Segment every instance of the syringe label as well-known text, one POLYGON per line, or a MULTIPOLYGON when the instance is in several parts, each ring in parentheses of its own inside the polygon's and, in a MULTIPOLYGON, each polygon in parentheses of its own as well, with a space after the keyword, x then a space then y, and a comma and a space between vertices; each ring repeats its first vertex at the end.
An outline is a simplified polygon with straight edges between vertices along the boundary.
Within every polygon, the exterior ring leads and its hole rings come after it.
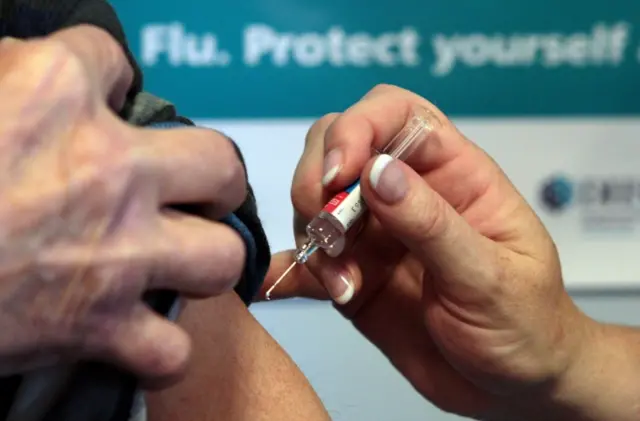
POLYGON ((348 230, 359 218, 366 210, 366 205, 361 195, 359 179, 343 191, 332 198, 325 206, 323 210, 332 215, 338 220, 345 230, 348 230))

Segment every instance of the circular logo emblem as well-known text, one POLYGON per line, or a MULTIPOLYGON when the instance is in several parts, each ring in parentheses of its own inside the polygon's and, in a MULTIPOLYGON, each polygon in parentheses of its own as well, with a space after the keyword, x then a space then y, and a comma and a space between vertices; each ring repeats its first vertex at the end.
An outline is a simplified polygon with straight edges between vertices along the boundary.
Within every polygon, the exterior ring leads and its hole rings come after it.
POLYGON ((568 178, 560 176, 555 176, 547 180, 543 185, 541 195, 542 202, 545 206, 547 208, 552 211, 560 211, 566 209, 571 204, 574 194, 573 185, 568 178))

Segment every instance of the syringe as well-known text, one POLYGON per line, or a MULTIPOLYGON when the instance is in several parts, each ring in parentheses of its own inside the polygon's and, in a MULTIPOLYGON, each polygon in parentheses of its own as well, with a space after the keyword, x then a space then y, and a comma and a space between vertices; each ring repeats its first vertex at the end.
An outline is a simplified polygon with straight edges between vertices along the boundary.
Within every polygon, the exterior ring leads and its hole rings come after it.
MULTIPOLYGON (((269 289, 266 294, 266 299, 269 300, 272 292, 293 268, 298 264, 305 264, 308 260, 319 248, 331 257, 336 257, 342 253, 346 244, 346 235, 348 231, 368 210, 361 194, 360 179, 356 181, 344 190, 333 197, 320 212, 306 227, 307 239, 296 251, 293 262, 274 284, 269 289)), ((404 161, 430 137, 441 125, 437 117, 427 109, 420 107, 415 107, 403 128, 379 153, 387 154, 396 159, 404 161)))

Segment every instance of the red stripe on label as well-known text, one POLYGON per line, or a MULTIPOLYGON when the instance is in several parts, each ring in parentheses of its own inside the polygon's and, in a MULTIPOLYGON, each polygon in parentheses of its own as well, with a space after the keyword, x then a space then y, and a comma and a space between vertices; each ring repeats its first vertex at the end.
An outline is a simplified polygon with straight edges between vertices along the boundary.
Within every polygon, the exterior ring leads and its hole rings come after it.
POLYGON ((347 198, 349 194, 346 192, 341 192, 335 196, 327 203, 323 209, 323 211, 328 212, 326 213, 331 213, 347 198))

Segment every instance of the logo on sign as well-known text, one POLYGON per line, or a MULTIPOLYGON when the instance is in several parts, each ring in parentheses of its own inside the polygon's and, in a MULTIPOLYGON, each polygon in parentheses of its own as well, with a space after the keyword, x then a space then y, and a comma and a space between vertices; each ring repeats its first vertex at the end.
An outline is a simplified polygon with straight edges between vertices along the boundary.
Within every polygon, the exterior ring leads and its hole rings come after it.
POLYGON ((556 176, 551 178, 543 184, 541 196, 543 203, 549 211, 562 211, 570 205, 572 201, 574 193, 572 182, 567 178, 563 176, 556 176))
POLYGON ((577 214, 583 227, 588 230, 603 230, 632 231, 640 222, 640 176, 598 176, 571 178, 561 175, 555 175, 545 180, 541 185, 539 195, 540 201, 546 211, 555 215, 566 214, 570 210, 574 211, 573 216, 577 214))

